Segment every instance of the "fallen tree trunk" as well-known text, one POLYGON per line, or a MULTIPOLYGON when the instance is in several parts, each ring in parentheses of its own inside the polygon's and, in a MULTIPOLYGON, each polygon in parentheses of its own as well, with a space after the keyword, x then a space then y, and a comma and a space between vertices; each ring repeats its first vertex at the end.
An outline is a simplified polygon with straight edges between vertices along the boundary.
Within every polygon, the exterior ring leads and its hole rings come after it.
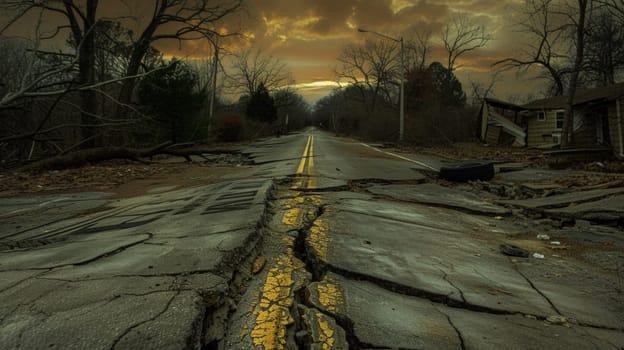
POLYGON ((166 149, 159 153, 162 154, 180 157, 185 158, 189 162, 193 161, 192 160, 191 156, 195 155, 197 156, 201 156, 205 154, 214 154, 218 155, 221 154, 238 154, 241 152, 237 150, 225 150, 221 149, 211 150, 193 149, 181 150, 170 149, 166 149))
POLYGON ((171 146, 173 143, 169 141, 150 148, 138 149, 123 147, 106 147, 81 150, 67 154, 41 160, 21 168, 26 171, 36 171, 60 169, 75 167, 90 163, 94 163, 114 159, 127 159, 140 161, 139 159, 153 156, 162 153, 167 153, 166 148, 171 146))

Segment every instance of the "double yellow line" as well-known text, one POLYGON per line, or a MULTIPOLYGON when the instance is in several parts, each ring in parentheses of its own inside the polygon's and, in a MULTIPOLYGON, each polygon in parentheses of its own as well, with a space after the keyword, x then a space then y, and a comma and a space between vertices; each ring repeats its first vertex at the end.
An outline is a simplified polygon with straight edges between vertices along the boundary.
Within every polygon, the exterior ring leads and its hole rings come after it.
POLYGON ((301 159, 296 172, 297 180, 295 184, 295 188, 303 188, 304 183, 304 179, 303 177, 305 172, 307 176, 307 188, 310 189, 316 188, 316 178, 314 172, 314 135, 309 135, 301 159), (307 165, 307 172, 306 169, 306 163, 307 165))

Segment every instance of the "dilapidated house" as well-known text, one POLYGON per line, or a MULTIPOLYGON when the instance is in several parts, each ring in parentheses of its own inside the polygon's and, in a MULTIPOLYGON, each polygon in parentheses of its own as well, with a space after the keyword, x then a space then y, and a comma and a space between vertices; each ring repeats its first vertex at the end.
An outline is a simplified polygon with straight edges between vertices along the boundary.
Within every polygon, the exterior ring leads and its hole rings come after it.
MULTIPOLYGON (((550 148, 555 147, 560 144, 563 122, 567 100, 567 96, 558 96, 550 98, 538 100, 519 106, 491 99, 485 99, 481 109, 481 139, 485 142, 492 144, 550 148), (524 142, 518 139, 523 135, 517 130, 522 130, 524 134, 524 142), (514 142, 508 142, 512 137, 514 142), (506 111, 506 115, 499 112, 506 111)), ((610 148, 617 157, 624 157, 624 118, 622 114, 622 108, 624 104, 624 83, 618 83, 610 86, 592 89, 580 90, 576 94, 573 105, 573 123, 574 141, 573 146, 579 148, 610 148)))
POLYGON ((480 110, 481 120, 481 140, 489 144, 523 147, 527 145, 526 124, 526 118, 520 113, 524 111, 522 107, 506 102, 490 98, 485 98, 480 110))

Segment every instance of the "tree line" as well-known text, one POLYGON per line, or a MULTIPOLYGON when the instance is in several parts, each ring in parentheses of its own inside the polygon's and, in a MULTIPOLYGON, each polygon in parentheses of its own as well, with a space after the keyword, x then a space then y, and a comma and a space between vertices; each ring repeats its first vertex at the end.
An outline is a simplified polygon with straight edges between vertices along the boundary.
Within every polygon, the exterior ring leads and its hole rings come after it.
POLYGON ((256 49, 229 53, 226 43, 243 39, 242 28, 230 27, 237 17, 245 15, 243 0, 153 0, 140 3, 150 10, 139 16, 121 9, 118 18, 102 16, 101 2, 94 0, 5 0, 0 3, 3 20, 0 27, 0 58, 0 157, 2 165, 17 164, 82 149, 111 146, 149 147, 167 141, 178 143, 209 139, 227 141, 278 133, 303 127, 312 121, 332 131, 381 140, 398 139, 400 80, 405 79, 405 141, 423 144, 450 143, 474 139, 478 117, 473 105, 492 92, 497 72, 506 70, 537 71, 546 82, 548 95, 566 95, 568 100, 563 139, 564 145, 572 143, 571 106, 576 90, 617 83, 624 69, 624 5, 621 0, 525 0, 515 25, 524 38, 513 56, 494 62, 494 77, 488 86, 472 83, 473 101, 467 101, 465 89, 455 75, 465 58, 487 45, 493 38, 486 27, 466 13, 452 13, 439 32, 421 31, 397 40, 380 39, 368 33, 365 43, 345 46, 334 70, 341 87, 317 102, 313 112, 301 95, 291 88, 293 82, 288 68, 283 62, 256 49), (165 58, 157 48, 163 41, 177 42, 204 41, 213 48, 214 58, 200 60, 165 58), (25 38, 7 35, 25 21, 32 24, 25 38), (434 43, 438 43, 445 53, 432 60, 434 43), (237 101, 226 101, 225 92, 241 95, 237 101), (233 63, 227 70, 222 63, 225 57, 233 63), (401 58, 406 67, 401 77, 401 58))
POLYGON ((401 61, 404 65, 405 113, 405 142, 425 144, 450 143, 473 139, 472 125, 476 122, 476 114, 466 103, 466 94, 455 74, 456 69, 460 67, 459 60, 473 51, 484 47, 492 38, 485 26, 472 19, 468 14, 458 13, 452 15, 437 36, 445 48, 445 62, 431 61, 431 51, 434 34, 430 31, 423 31, 406 38, 403 43, 403 57, 401 57, 401 40, 369 38, 361 45, 354 44, 344 48, 338 60, 339 64, 335 71, 337 80, 345 85, 318 101, 315 107, 315 119, 327 128, 341 134, 350 134, 379 140, 396 141, 398 137, 401 61))
POLYGON ((149 11, 137 15, 121 8, 117 18, 103 16, 102 3, 97 0, 4 0, 0 5, 3 15, 0 30, 0 117, 0 154, 3 165, 19 164, 40 158, 66 154, 75 150, 115 146, 140 147, 152 146, 167 141, 174 143, 213 139, 235 140, 261 132, 273 132, 278 122, 290 115, 291 127, 301 127, 309 108, 303 99, 292 89, 281 89, 288 81, 288 68, 278 60, 258 50, 231 54, 222 43, 242 41, 241 28, 230 27, 237 17, 245 15, 243 0, 155 0, 140 3, 149 11), (159 43, 165 41, 183 43, 191 41, 205 41, 215 50, 231 57, 235 62, 233 71, 225 72, 217 54, 212 59, 192 59, 166 58, 157 48, 159 43), (229 91, 248 96, 230 104, 220 96, 229 91), (8 35, 25 24, 33 24, 27 27, 31 32, 17 37, 8 35), (217 72, 222 76, 218 85, 212 80, 217 72), (248 108, 247 102, 257 103, 254 108, 248 108), (248 126, 247 121, 261 125, 248 126))
MULTIPOLYGON (((475 51, 484 47, 493 39, 485 26, 478 23, 467 13, 453 13, 439 32, 423 31, 407 36, 405 42, 405 59, 406 140, 421 144, 450 143, 475 139, 478 117, 476 107, 484 97, 492 94, 500 72, 511 70, 537 72, 538 78, 544 81, 544 97, 567 96, 567 104, 562 141, 562 148, 573 144, 572 121, 572 103, 577 90, 611 85, 621 80, 624 69, 624 3, 620 0, 525 0, 523 6, 515 10, 516 23, 511 23, 522 39, 517 45, 513 56, 496 61, 492 66, 492 80, 487 84, 471 82, 473 101, 466 103, 466 94, 464 88, 455 75, 463 59, 475 51), (444 52, 439 61, 431 61, 432 43, 435 39, 444 52)), ((345 82, 344 86, 319 101, 315 109, 315 116, 324 126, 339 133, 347 133, 383 140, 396 140, 398 135, 400 63, 400 45, 391 39, 369 40, 362 45, 351 45, 343 49, 336 72, 337 81, 345 82)))

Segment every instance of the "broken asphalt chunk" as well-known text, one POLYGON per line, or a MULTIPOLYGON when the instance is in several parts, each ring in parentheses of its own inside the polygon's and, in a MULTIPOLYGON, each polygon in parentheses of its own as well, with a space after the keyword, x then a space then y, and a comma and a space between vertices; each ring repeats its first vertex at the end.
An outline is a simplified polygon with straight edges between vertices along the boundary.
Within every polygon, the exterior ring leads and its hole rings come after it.
POLYGON ((516 246, 507 244, 503 244, 499 245, 499 250, 504 254, 510 256, 526 258, 530 257, 529 256, 529 252, 526 250, 516 246))

